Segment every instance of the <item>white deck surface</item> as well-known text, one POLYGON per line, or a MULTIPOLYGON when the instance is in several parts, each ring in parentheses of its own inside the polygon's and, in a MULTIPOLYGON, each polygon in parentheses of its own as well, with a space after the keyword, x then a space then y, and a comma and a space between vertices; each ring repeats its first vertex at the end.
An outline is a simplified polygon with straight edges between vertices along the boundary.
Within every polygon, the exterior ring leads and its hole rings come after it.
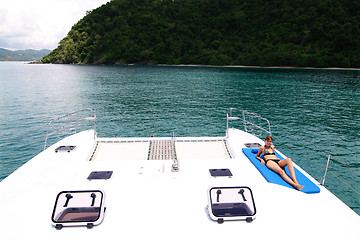
POLYGON ((38 155, 0 183, 0 230, 2 239, 18 239, 36 236, 40 239, 184 239, 198 237, 207 239, 359 239, 360 216, 320 185, 321 192, 317 194, 305 194, 289 188, 268 183, 241 152, 244 143, 260 141, 237 130, 231 130, 227 146, 233 158, 229 158, 222 142, 177 142, 176 147, 179 164, 179 172, 171 172, 172 160, 147 160, 149 142, 131 143, 101 143, 99 150, 93 157, 93 161, 89 161, 96 146, 92 131, 84 132, 65 139, 38 155), (57 230, 52 226, 51 217, 57 194, 65 190, 98 190, 102 190, 106 193, 105 201, 106 211, 103 223, 91 229, 83 227, 73 227, 57 230), (257 211, 255 220, 251 223, 240 221, 227 222, 220 224, 209 219, 206 208, 208 204, 207 192, 209 188, 220 186, 249 186, 252 190, 257 211), (91 171, 114 171, 110 180, 86 180, 91 171), (234 177, 211 177, 208 171, 213 168, 229 168, 234 177), (77 145, 76 149, 70 153, 55 153, 54 149, 61 145, 77 145))

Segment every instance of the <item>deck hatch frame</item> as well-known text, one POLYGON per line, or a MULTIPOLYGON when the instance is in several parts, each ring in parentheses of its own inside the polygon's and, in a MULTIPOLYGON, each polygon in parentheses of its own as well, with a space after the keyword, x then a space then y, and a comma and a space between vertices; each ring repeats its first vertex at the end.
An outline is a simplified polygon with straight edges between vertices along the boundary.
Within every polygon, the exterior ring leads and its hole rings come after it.
POLYGON ((230 169, 226 168, 221 168, 223 169, 209 169, 210 175, 213 177, 232 177, 233 175, 230 169))
POLYGON ((62 191, 57 195, 51 219, 53 224, 56 229, 62 229, 63 227, 76 226, 85 226, 88 228, 98 225, 103 221, 104 216, 105 208, 104 204, 105 196, 104 192, 100 190, 80 190, 78 191, 62 191))
POLYGON ((211 187, 208 192, 208 213, 211 219, 219 223, 223 223, 225 221, 241 220, 251 222, 255 219, 256 213, 256 209, 254 200, 252 192, 250 188, 246 186, 238 186, 236 187, 211 187))
POLYGON ((113 173, 113 171, 92 171, 89 175, 87 179, 90 180, 105 180, 110 179, 113 173))
POLYGON ((56 153, 61 152, 67 152, 69 153, 76 149, 76 146, 68 145, 64 146, 66 145, 62 145, 62 146, 57 147, 55 150, 56 153))

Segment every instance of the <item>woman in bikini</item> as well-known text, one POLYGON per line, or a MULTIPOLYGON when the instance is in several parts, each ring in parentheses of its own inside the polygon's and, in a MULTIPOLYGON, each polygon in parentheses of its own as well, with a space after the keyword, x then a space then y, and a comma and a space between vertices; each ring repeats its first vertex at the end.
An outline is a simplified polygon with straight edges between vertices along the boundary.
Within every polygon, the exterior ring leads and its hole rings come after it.
POLYGON ((275 155, 275 147, 276 146, 272 145, 272 140, 273 140, 271 136, 267 136, 265 139, 265 146, 260 146, 258 152, 256 156, 257 159, 260 160, 263 165, 265 165, 271 170, 279 174, 283 179, 297 190, 301 190, 304 186, 300 185, 297 181, 292 161, 290 158, 288 158, 281 160, 275 155), (291 176, 291 178, 285 173, 284 169, 287 165, 291 176), (259 156, 263 153, 264 159, 259 156))

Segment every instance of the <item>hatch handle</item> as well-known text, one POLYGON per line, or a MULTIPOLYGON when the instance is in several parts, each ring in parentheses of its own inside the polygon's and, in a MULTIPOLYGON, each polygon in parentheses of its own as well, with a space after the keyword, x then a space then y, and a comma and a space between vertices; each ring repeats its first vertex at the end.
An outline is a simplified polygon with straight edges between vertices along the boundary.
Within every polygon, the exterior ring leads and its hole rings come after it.
POLYGON ((66 193, 66 198, 67 198, 65 203, 63 207, 67 207, 69 202, 72 197, 73 199, 73 197, 69 192, 67 195, 66 193))
POLYGON ((91 206, 94 206, 95 202, 96 194, 94 193, 91 194, 92 201, 91 206))
POLYGON ((219 198, 220 194, 222 194, 221 190, 219 188, 216 193, 217 195, 217 202, 219 202, 219 198))
POLYGON ((244 189, 239 189, 241 190, 237 193, 240 194, 241 194, 242 197, 244 202, 247 201, 244 195, 244 189))

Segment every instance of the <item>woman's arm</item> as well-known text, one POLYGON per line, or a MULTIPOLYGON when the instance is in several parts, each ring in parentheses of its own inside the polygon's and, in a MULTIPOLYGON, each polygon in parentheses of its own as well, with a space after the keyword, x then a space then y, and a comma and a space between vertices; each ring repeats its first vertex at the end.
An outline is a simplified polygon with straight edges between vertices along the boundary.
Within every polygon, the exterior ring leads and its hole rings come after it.
POLYGON ((265 165, 265 163, 264 159, 259 156, 262 154, 263 150, 264 147, 262 146, 260 146, 258 150, 258 152, 256 156, 256 160, 257 159, 261 161, 261 164, 265 165))

